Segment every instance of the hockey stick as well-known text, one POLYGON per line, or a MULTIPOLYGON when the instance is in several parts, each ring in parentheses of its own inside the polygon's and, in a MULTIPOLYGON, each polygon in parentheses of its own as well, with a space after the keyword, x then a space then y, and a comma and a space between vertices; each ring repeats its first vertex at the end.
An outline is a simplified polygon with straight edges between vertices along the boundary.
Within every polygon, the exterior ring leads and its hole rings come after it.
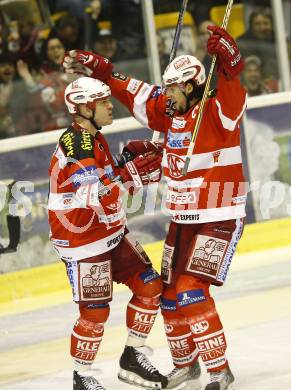
MULTIPOLYGON (((176 53, 179 45, 180 37, 183 25, 185 13, 187 8, 188 0, 183 0, 179 13, 179 15, 176 27, 175 32, 174 38, 171 50, 169 59, 169 63, 173 61, 173 60, 176 56, 176 53)), ((154 131, 152 139, 153 143, 154 142, 158 141, 160 133, 158 131, 154 131)))
MULTIPOLYGON (((203 115, 205 103, 208 96, 209 91, 210 87, 210 83, 213 75, 216 63, 217 56, 214 54, 212 61, 211 66, 206 83, 203 95, 197 116, 197 120, 194 129, 192 137, 190 144, 188 148, 187 154, 184 166, 182 170, 182 174, 184 177, 187 173, 190 161, 190 156, 192 155, 197 137, 203 115)), ((226 29, 229 19, 233 4, 233 0, 228 0, 228 3, 225 12, 222 24, 222 28, 226 29)))

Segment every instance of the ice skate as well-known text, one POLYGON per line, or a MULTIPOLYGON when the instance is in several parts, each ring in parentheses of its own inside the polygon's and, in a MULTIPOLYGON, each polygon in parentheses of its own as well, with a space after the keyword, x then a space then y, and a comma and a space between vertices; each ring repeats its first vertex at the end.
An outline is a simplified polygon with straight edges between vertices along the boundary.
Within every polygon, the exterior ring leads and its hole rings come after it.
POLYGON ((122 381, 132 385, 141 387, 145 389, 161 389, 166 387, 167 381, 166 377, 160 374, 158 370, 154 367, 148 359, 145 353, 150 349, 147 347, 141 347, 137 348, 126 346, 120 359, 120 372, 119 370, 118 378, 122 381))
POLYGON ((186 390, 201 390, 202 386, 199 379, 201 374, 200 364, 197 360, 192 366, 180 368, 175 368, 166 376, 168 383, 165 389, 186 390))
POLYGON ((0 244, 0 254, 7 254, 16 252, 16 249, 9 246, 8 247, 4 247, 2 246, 4 245, 0 244))
POLYGON ((210 383, 206 386, 205 390, 234 390, 234 377, 229 367, 217 372, 210 372, 210 377, 211 383, 210 383))
POLYGON ((93 375, 93 371, 89 369, 86 371, 82 372, 74 371, 73 380, 73 390, 106 390, 97 380, 93 375))

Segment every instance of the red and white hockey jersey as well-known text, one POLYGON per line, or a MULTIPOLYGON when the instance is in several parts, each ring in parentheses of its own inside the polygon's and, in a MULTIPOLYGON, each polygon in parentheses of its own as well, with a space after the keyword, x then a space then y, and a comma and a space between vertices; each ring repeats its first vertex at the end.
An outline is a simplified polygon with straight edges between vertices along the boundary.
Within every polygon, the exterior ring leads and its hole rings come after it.
POLYGON ((99 131, 94 138, 88 131, 82 131, 77 124, 73 123, 63 134, 60 139, 52 158, 49 170, 50 180, 50 190, 48 204, 49 221, 51 230, 51 241, 62 259, 67 260, 78 260, 106 252, 115 247, 120 241, 123 235, 125 222, 125 216, 121 201, 117 194, 116 201, 106 206, 100 204, 98 196, 100 187, 104 181, 109 182, 117 173, 107 142, 99 131))
POLYGON ((189 145, 197 118, 200 102, 191 108, 183 115, 177 113, 171 119, 166 113, 166 106, 167 98, 162 93, 161 88, 146 83, 114 72, 108 82, 114 96, 125 105, 139 122, 145 126, 163 133, 165 138, 165 147, 163 161, 164 174, 167 182, 167 195, 166 206, 174 221, 178 223, 201 223, 240 218, 245 216, 246 188, 243 172, 240 142, 240 131, 239 124, 246 107, 246 93, 238 78, 229 81, 223 76, 218 77, 217 94, 206 101, 204 113, 193 153, 186 176, 182 176, 182 170, 189 145))

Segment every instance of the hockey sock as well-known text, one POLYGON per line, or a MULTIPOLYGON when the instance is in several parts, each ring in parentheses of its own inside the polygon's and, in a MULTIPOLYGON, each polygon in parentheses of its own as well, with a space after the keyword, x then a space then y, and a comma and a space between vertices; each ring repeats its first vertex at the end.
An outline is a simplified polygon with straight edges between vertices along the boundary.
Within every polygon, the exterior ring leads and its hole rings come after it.
POLYGON ((176 293, 174 288, 165 288, 161 300, 161 309, 164 321, 164 327, 174 365, 179 368, 192 365, 198 356, 198 351, 193 340, 191 330, 186 317, 179 312, 177 308, 176 293))
POLYGON ((148 335, 151 330, 155 320, 158 310, 157 304, 146 303, 134 295, 128 304, 127 309, 127 317, 128 337, 126 345, 134 347, 138 347, 143 346, 148 335))
POLYGON ((71 336, 71 355, 75 361, 76 369, 78 370, 83 367, 87 367, 92 364, 97 354, 102 338, 104 331, 104 323, 96 323, 80 318, 76 321, 71 336))
POLYGON ((207 312, 202 314, 198 321, 193 322, 191 325, 193 335, 193 339, 199 351, 200 356, 206 367, 208 371, 215 371, 223 369, 227 366, 227 362, 225 352, 227 346, 223 328, 218 315, 215 309, 214 302, 213 305, 213 310, 207 312))
POLYGON ((193 335, 193 339, 199 351, 199 354, 208 371, 215 371, 220 370, 226 367, 227 363, 225 352, 227 346, 223 329, 218 313, 217 313, 214 301, 209 292, 210 283, 187 275, 182 275, 179 279, 176 288, 179 312, 186 317, 191 329, 193 335))
POLYGON ((192 365, 194 361, 198 358, 199 352, 195 345, 189 325, 174 325, 169 322, 165 321, 165 329, 166 335, 168 342, 174 365, 179 368, 192 365))

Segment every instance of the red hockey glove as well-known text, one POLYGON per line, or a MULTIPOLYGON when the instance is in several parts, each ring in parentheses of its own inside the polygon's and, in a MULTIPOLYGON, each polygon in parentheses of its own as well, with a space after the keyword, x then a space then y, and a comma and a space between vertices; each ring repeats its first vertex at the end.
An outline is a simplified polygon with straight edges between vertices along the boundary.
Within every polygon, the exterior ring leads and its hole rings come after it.
POLYGON ((124 164, 123 165, 128 162, 131 161, 138 156, 141 155, 151 152, 155 155, 158 156, 162 156, 163 152, 163 144, 159 142, 155 142, 147 140, 141 141, 143 140, 134 140, 130 142, 123 148, 121 155, 121 164, 124 164))
POLYGON ((65 56, 63 60, 63 68, 66 73, 75 73, 82 74, 86 76, 98 79, 104 82, 109 78, 112 72, 113 68, 113 64, 107 59, 97 54, 92 53, 87 51, 79 50, 72 50, 65 53, 65 56))
POLYGON ((105 206, 106 207, 113 203, 117 202, 122 194, 122 192, 119 187, 116 183, 112 182, 108 179, 104 179, 106 180, 101 181, 100 179, 100 182, 98 190, 98 197, 100 202, 103 207, 105 206))
POLYGON ((97 209, 101 206, 106 207, 111 204, 117 202, 122 194, 122 192, 117 184, 107 178, 98 182, 87 185, 80 186, 76 192, 76 198, 86 207, 97 209))
POLYGON ((208 53, 212 55, 217 55, 218 59, 217 68, 218 73, 225 73, 228 78, 231 79, 239 75, 242 71, 244 67, 244 61, 242 57, 238 47, 234 39, 222 28, 215 26, 208 26, 207 29, 213 33, 209 38, 207 44, 208 53))
POLYGON ((161 164, 162 157, 158 156, 151 152, 141 155, 126 163, 124 167, 120 170, 120 174, 124 183, 129 182, 129 190, 133 187, 136 189, 140 189, 144 185, 160 181, 162 173, 162 169, 161 164))

